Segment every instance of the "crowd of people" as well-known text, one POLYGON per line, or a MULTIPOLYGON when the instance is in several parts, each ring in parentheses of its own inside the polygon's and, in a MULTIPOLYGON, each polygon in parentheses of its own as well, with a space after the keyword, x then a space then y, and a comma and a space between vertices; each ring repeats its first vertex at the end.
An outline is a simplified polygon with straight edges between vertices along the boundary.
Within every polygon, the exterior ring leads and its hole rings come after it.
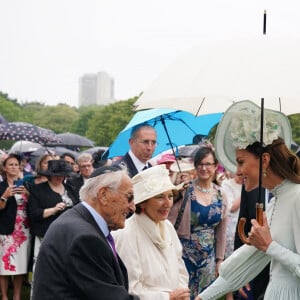
MULTIPOLYGON (((122 158, 110 162, 96 163, 92 154, 82 153, 76 159, 70 152, 59 156, 47 153, 40 157, 30 171, 22 166, 20 154, 8 154, 1 157, 0 208, 0 284, 2 300, 8 300, 8 291, 10 284, 13 290, 13 300, 21 300, 23 281, 31 281, 31 300, 64 299, 88 299, 181 300, 243 299, 292 300, 300 298, 300 241, 297 229, 300 225, 300 160, 286 145, 282 131, 274 132, 263 147, 253 133, 247 139, 239 140, 240 128, 247 127, 240 118, 238 135, 232 125, 240 116, 234 114, 231 118, 232 123, 220 121, 216 137, 233 147, 231 151, 224 153, 207 141, 200 142, 192 155, 188 157, 175 157, 173 153, 162 154, 155 162, 152 157, 157 143, 157 134, 154 128, 146 124, 134 127, 129 141, 130 149, 122 158), (255 205, 258 195, 260 162, 262 166, 262 186, 260 190, 266 210, 262 225, 255 220, 255 205), (238 234, 238 221, 246 216, 249 245, 243 245, 238 234), (232 161, 236 161, 236 173, 226 169, 226 161, 222 155, 228 156, 232 161), (225 141, 225 132, 235 132, 230 141, 225 141), (257 280, 263 275, 265 280, 257 280)), ((273 116, 272 122, 282 123, 273 116)))

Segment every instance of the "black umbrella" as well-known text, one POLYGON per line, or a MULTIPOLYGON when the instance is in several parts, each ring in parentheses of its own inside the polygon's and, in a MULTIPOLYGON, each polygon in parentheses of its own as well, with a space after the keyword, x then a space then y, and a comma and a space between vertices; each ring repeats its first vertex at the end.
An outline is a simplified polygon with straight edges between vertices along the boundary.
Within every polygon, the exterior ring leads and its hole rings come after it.
POLYGON ((41 144, 43 145, 49 143, 55 143, 59 144, 60 140, 58 136, 51 130, 40 127, 29 123, 21 122, 8 122, 10 123, 0 125, 0 140, 25 141, 29 141, 41 144))
POLYGON ((103 151, 103 154, 108 148, 109 147, 101 146, 97 146, 93 147, 83 151, 81 152, 89 153, 93 155, 95 153, 103 151))
MULTIPOLYGON (((80 135, 68 132, 65 133, 57 134, 61 142, 59 143, 57 144, 59 145, 63 146, 76 147, 92 147, 94 146, 94 142, 87 138, 80 135)), ((48 145, 58 145, 56 144, 54 143, 48 143, 48 145)))
POLYGON ((70 149, 63 147, 59 146, 53 147, 48 147, 44 146, 30 153, 31 156, 38 157, 48 153, 53 155, 54 154, 60 156, 65 153, 69 153, 73 155, 76 159, 79 154, 79 153, 70 149))

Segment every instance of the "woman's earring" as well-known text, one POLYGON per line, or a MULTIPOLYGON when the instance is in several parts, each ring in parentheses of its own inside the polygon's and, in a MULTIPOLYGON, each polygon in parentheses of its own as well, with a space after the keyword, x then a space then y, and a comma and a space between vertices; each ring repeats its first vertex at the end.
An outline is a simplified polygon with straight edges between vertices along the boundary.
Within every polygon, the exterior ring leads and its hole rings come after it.
POLYGON ((262 173, 263 177, 267 177, 267 173, 265 169, 263 172, 262 170, 262 173))

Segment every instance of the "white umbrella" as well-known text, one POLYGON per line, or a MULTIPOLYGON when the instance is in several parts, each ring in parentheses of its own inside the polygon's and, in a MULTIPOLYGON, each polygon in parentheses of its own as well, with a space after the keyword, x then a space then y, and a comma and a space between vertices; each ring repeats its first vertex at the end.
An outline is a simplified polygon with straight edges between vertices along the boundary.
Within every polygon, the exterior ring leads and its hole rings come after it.
POLYGON ((42 147, 42 145, 38 143, 27 141, 16 141, 12 146, 9 151, 9 153, 24 152, 33 152, 37 150, 42 147))
POLYGON ((142 94, 135 104, 137 110, 149 108, 171 108, 189 111, 195 114, 203 114, 223 112, 234 102, 244 100, 251 100, 260 106, 261 98, 265 98, 265 107, 271 109, 280 111, 288 115, 299 112, 299 105, 295 104, 299 101, 300 93, 299 75, 300 71, 300 40, 294 40, 272 39, 267 36, 255 39, 240 39, 217 41, 204 41, 197 47, 193 48, 187 53, 179 58, 164 71, 158 77, 142 94))

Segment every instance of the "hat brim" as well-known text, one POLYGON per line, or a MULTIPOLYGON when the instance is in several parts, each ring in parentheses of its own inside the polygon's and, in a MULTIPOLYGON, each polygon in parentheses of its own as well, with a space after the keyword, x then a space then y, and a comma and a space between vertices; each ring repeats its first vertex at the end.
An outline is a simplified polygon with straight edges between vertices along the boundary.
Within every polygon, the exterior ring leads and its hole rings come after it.
POLYGON ((44 171, 43 170, 36 172, 40 175, 47 176, 55 176, 68 177, 72 176, 76 174, 75 172, 59 172, 55 173, 47 170, 44 171))
MULTIPOLYGON (((235 146, 234 139, 232 133, 230 129, 235 117, 240 113, 241 115, 245 115, 249 114, 249 118, 255 115, 260 115, 261 110, 259 106, 248 100, 237 102, 230 106, 228 110, 224 114, 217 128, 214 145, 216 150, 216 155, 220 163, 229 171, 235 173, 237 164, 236 163, 236 149, 242 149, 235 146)), ((287 147, 290 147, 292 139, 291 128, 290 123, 287 117, 281 112, 268 109, 264 109, 264 120, 271 120, 276 122, 278 126, 278 136, 284 139, 287 147)), ((256 141, 260 142, 260 136, 258 136, 256 141)), ((249 131, 250 130, 254 129, 249 127, 249 131)), ((253 141, 249 145, 255 142, 253 141)))

